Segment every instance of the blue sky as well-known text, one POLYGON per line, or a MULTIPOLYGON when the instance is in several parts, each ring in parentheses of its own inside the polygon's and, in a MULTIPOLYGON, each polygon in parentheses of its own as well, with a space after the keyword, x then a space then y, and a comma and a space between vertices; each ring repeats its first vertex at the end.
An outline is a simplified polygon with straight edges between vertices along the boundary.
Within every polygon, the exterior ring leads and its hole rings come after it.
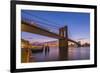
MULTIPOLYGON (((22 10, 21 13, 21 18, 24 19, 28 19, 32 21, 37 23, 42 26, 49 29, 52 29, 52 31, 58 31, 59 28, 64 26, 67 25, 68 27, 69 33, 69 37, 73 39, 78 39, 82 38, 89 39, 90 37, 90 14, 88 13, 84 13, 80 12, 82 13, 76 12, 63 12, 47 11, 43 11, 27 10, 22 10)), ((36 41, 39 37, 40 41, 41 39, 41 43, 43 39, 43 41, 52 40, 56 40, 53 38, 51 38, 43 36, 37 34, 33 34, 25 32, 22 32, 22 38, 26 39, 31 41, 32 40, 36 41), (30 37, 31 34, 31 39, 30 37), (34 37, 36 38, 33 38, 34 37)))

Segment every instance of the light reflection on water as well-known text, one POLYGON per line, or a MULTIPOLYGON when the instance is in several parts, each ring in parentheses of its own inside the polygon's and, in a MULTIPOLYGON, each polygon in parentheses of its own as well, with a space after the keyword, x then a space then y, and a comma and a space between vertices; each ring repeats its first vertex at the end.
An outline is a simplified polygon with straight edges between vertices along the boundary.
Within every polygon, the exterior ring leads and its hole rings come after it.
MULTIPOLYGON (((49 52, 46 52, 42 51, 44 52, 32 53, 32 56, 30 60, 32 62, 39 62, 52 61, 58 61, 62 60, 58 57, 60 56, 59 53, 59 48, 50 48, 49 52)), ((68 53, 66 53, 67 57, 66 55, 66 60, 83 60, 91 58, 90 57, 90 47, 81 47, 77 48, 70 48, 68 49, 68 53)))

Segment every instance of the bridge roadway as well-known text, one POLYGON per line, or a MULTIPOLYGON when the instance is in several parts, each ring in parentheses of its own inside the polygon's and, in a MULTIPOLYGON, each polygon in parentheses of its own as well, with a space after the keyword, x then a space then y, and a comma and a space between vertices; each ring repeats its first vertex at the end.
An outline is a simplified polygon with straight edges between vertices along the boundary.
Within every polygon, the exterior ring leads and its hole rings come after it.
POLYGON ((59 34, 54 33, 39 27, 34 24, 33 25, 28 23, 24 21, 21 21, 21 31, 23 31, 33 33, 42 35, 54 38, 59 39, 65 39, 78 45, 79 45, 79 43, 73 40, 68 38, 69 39, 59 36, 59 34))

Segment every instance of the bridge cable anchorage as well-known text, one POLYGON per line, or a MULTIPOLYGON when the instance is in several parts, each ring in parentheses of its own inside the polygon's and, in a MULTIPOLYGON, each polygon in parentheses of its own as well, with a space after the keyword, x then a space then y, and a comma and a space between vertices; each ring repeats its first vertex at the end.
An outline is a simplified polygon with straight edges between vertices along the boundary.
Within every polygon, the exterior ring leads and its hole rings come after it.
MULTIPOLYGON (((50 23, 57 24, 55 25, 51 25, 52 26, 57 28, 58 26, 59 28, 58 23, 53 22, 43 18, 32 14, 24 11, 24 13, 35 17, 44 21, 50 23)), ((60 24, 59 23, 59 25, 60 25, 60 24)), ((50 26, 50 25, 49 25, 49 26, 50 26)))

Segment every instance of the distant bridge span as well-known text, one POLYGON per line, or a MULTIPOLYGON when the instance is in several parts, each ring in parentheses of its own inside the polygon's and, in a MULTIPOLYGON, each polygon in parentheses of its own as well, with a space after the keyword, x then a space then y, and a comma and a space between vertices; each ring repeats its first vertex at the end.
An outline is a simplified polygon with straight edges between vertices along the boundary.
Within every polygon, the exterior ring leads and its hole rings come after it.
POLYGON ((42 35, 54 38, 59 39, 64 39, 74 43, 78 45, 81 45, 79 43, 69 38, 61 37, 60 35, 49 31, 39 27, 35 25, 32 25, 24 21, 21 21, 21 31, 23 31, 33 33, 42 35))

